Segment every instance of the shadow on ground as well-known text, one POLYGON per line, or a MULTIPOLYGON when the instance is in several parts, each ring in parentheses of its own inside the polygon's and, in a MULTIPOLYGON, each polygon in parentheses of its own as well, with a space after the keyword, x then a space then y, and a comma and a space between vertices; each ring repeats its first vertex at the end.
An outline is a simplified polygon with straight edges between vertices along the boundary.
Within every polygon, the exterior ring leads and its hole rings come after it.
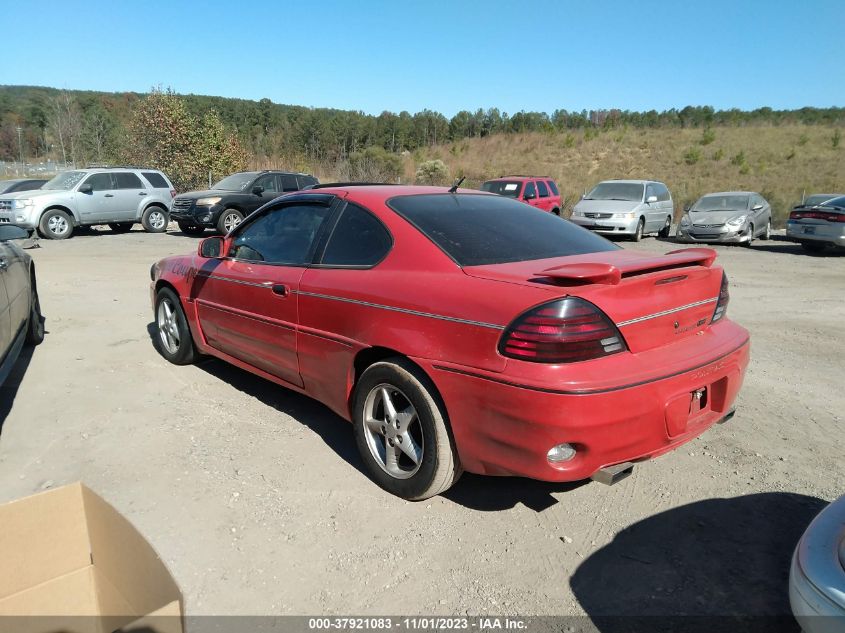
POLYGON ((568 483, 551 483, 516 477, 491 477, 465 473, 454 487, 441 495, 450 501, 474 510, 485 511, 499 511, 509 509, 521 504, 537 512, 542 512, 559 502, 552 493, 565 493, 592 482, 588 480, 568 483))
POLYGON ((619 532, 611 543, 592 554, 579 566, 570 580, 572 591, 597 628, 604 633, 618 633, 630 631, 799 631, 791 615, 788 597, 788 578, 791 556, 801 535, 811 520, 827 504, 818 498, 788 493, 762 493, 726 499, 709 499, 666 511, 639 522, 619 532))
POLYGON ((0 434, 2 434, 3 423, 10 412, 22 380, 33 355, 35 348, 30 345, 25 345, 22 349, 11 371, 1 386, 0 384, 0 434))

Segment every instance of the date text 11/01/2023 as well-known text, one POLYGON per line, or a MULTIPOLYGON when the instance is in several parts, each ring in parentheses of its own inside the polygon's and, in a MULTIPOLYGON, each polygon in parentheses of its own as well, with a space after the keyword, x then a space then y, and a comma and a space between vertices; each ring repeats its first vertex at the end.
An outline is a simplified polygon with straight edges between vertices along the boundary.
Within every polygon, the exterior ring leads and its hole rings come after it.
POLYGON ((419 630, 470 630, 483 631, 506 630, 525 630, 529 627, 524 619, 512 617, 495 617, 487 616, 465 617, 340 617, 308 618, 308 630, 385 630, 396 629, 419 630))

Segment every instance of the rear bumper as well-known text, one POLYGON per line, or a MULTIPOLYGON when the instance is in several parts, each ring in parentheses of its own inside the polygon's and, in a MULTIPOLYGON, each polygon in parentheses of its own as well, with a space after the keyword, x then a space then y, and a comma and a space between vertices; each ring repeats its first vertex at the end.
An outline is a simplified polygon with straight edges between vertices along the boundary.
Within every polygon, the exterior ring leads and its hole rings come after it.
POLYGON ((789 221, 787 224, 787 239, 800 242, 813 242, 822 243, 845 247, 845 223, 815 222, 789 221))
POLYGON ((619 463, 645 460, 671 450, 698 436, 714 424, 729 416, 742 383, 750 352, 747 331, 729 321, 719 325, 723 329, 719 349, 711 348, 706 362, 687 362, 687 369, 650 380, 628 382, 632 377, 622 378, 616 386, 579 384, 576 389, 557 390, 535 384, 518 384, 508 381, 507 373, 496 376, 471 369, 417 360, 433 378, 445 402, 462 465, 469 472, 493 475, 518 475, 546 481, 572 481, 589 478, 601 468, 619 463), (547 450, 562 442, 576 447, 576 456, 568 462, 553 464, 547 460, 547 450), (704 389, 707 402, 693 404, 693 392, 704 389))

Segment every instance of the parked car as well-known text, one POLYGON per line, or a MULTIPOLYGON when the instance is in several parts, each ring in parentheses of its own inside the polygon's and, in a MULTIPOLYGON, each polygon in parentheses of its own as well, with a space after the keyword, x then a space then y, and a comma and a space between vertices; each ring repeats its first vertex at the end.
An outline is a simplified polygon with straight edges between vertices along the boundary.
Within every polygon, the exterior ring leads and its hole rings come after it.
POLYGON ((833 193, 829 194, 823 193, 818 193, 816 194, 812 194, 806 197, 803 202, 794 206, 793 209, 807 208, 815 206, 834 198, 845 196, 843 193, 833 193))
POLYGON ((189 192, 180 195, 174 200, 171 216, 177 223, 182 232, 191 235, 200 235, 208 228, 216 229, 219 233, 226 234, 243 220, 246 216, 271 200, 286 193, 300 190, 318 184, 318 178, 307 174, 266 170, 262 171, 240 172, 230 175, 213 185, 210 190, 189 192))
POLYGON ((800 539, 793 556, 789 578, 789 595, 792 612, 805 633, 827 633, 845 631, 845 495, 829 505, 813 520, 800 539))
POLYGON ((8 225, 0 225, 0 360, 0 385, 5 381, 14 365, 24 345, 36 345, 42 342, 44 335, 44 320, 40 310, 34 265, 30 256, 21 249, 13 240, 25 239, 30 235, 24 228, 8 225))
POLYGON ((800 242, 803 248, 810 252, 820 252, 830 247, 845 247, 845 195, 837 198, 833 198, 811 207, 800 207, 793 210, 790 214, 787 224, 787 238, 800 242))
POLYGON ((657 255, 625 250, 599 236, 512 199, 476 191, 414 186, 324 186, 284 196, 252 214, 226 236, 205 238, 194 254, 165 258, 150 267, 157 349, 169 362, 186 365, 205 353, 316 399, 353 424, 355 440, 370 475, 383 488, 406 499, 424 499, 449 488, 463 471, 495 475, 515 475, 550 481, 571 481, 591 477, 610 483, 632 471, 633 463, 667 452, 731 417, 749 357, 749 332, 726 318, 728 282, 711 249, 690 249, 657 255))
POLYGON ((562 207, 562 202, 558 187, 554 181, 548 177, 514 176, 502 176, 502 177, 484 182, 481 187, 482 191, 489 192, 524 201, 529 205, 556 215, 560 215, 562 207))
POLYGON ((669 237, 674 211, 672 197, 667 187, 662 182, 643 180, 610 180, 600 182, 575 205, 570 220, 578 225, 601 234, 627 236, 638 242, 645 234, 655 233, 661 237, 669 237))
POLYGON ((40 189, 42 185, 49 181, 46 179, 16 179, 12 180, 0 180, 0 194, 13 193, 23 191, 28 191, 40 189))
POLYGON ((743 191, 711 193, 704 195, 686 211, 679 224, 676 236, 679 241, 690 242, 721 243, 741 243, 747 246, 757 237, 767 241, 771 234, 771 206, 759 193, 743 191))
POLYGON ((44 237, 50 239, 65 239, 71 236, 75 227, 93 225, 107 225, 115 232, 127 232, 139 221, 147 232, 164 232, 169 221, 169 210, 175 190, 162 171, 151 169, 115 167, 81 169, 62 172, 42 186, 41 190, 0 195, 0 223, 11 223, 32 230, 37 230, 44 237))

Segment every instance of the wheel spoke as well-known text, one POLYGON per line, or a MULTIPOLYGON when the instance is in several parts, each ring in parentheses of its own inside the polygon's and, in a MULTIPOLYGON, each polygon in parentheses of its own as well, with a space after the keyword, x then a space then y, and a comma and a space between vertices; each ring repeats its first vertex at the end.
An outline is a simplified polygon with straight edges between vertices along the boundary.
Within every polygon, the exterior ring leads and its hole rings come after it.
POLYGON ((382 387, 380 393, 382 399, 385 415, 388 421, 395 421, 397 413, 394 404, 388 391, 386 388, 382 387))
POLYGON ((397 431, 406 432, 410 425, 416 417, 416 410, 410 405, 405 409, 395 414, 395 419, 397 431))
POLYGON ((370 431, 380 436, 382 433, 381 429, 384 424, 384 422, 376 419, 369 415, 367 415, 365 419, 365 424, 370 431))
POLYGON ((385 455, 385 466, 388 472, 392 474, 399 472, 398 459, 398 455, 399 449, 395 446, 384 445, 385 455))
POLYGON ((422 455, 422 450, 421 448, 414 439, 411 434, 407 433, 401 434, 401 441, 399 445, 400 450, 411 459, 415 465, 419 465, 422 455))

